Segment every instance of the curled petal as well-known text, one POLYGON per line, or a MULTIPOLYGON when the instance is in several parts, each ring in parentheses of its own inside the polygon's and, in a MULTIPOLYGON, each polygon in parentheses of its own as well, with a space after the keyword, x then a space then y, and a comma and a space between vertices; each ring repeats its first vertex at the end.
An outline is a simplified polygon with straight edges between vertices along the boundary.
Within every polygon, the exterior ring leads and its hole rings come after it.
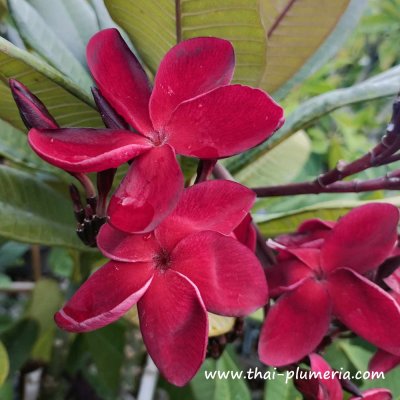
POLYGON ((283 123, 284 119, 282 108, 274 100, 261 90, 239 85, 229 85, 220 87, 212 91, 180 104, 173 113, 165 129, 169 142, 176 150, 178 154, 206 159, 227 157, 247 150, 261 143, 271 136, 283 123))
POLYGON ((321 263, 325 271, 332 271, 338 268, 345 267, 350 268, 362 274, 378 267, 391 253, 397 240, 397 226, 399 218, 399 211, 395 206, 388 204, 378 203, 374 203, 355 208, 346 215, 336 224, 331 233, 326 239, 321 251, 321 263))
POLYGON ((313 277, 314 274, 312 270, 299 260, 291 258, 293 259, 284 260, 269 268, 266 269, 267 281, 271 297, 276 297, 288 291, 292 290, 298 286, 306 279, 313 277))
POLYGON ((150 84, 144 71, 140 64, 119 33, 117 29, 105 29, 95 34, 88 43, 87 50, 87 62, 94 79, 99 87, 102 93, 115 110, 132 126, 145 135, 153 130, 149 115, 148 106, 151 92, 150 84))
POLYGON ((169 120, 173 111, 181 102, 201 95, 220 86, 230 83, 234 68, 234 51, 230 42, 222 39, 202 37, 186 40, 173 47, 162 60, 156 75, 153 91, 150 102, 150 115, 156 130, 161 130, 169 120), (182 79, 182 77, 190 77, 190 79, 182 79))
POLYGON ((152 283, 146 293, 138 303, 138 309, 140 324, 144 342, 150 355, 161 372, 168 381, 178 386, 183 386, 194 376, 200 367, 205 357, 206 347, 208 336, 208 324, 207 313, 198 290, 191 281, 182 275, 172 270, 156 274, 152 283))
POLYGON ((117 230, 108 224, 102 225, 102 227, 97 237, 97 243, 98 247, 103 254, 106 257, 116 261, 133 262, 152 261, 156 252, 159 248, 159 246, 155 239, 154 234, 130 234, 117 230))
POLYGON ((106 264, 89 277, 89 278, 78 290, 74 295, 60 311, 56 313, 55 320, 58 326, 63 329, 72 332, 84 332, 94 330, 109 324, 120 318, 124 314, 143 296, 150 284, 153 274, 153 270, 150 263, 122 263, 111 261, 106 264))
POLYGON ((138 158, 134 160, 127 174, 112 197, 108 209, 109 223, 121 231, 132 233, 145 233, 154 230, 161 221, 175 208, 183 188, 183 176, 173 150, 168 144, 155 148, 138 158))
POLYGON ((243 316, 249 314, 267 303, 268 299, 268 290, 264 272, 258 260, 253 252, 233 238, 227 237, 215 232, 206 231, 191 235, 181 241, 175 248, 171 256, 173 268, 189 278, 199 290, 207 310, 217 314, 229 316, 243 316))
POLYGON ((259 356, 261 361, 268 365, 279 366, 287 365, 298 361, 313 351, 314 351, 327 332, 329 325, 331 313, 331 301, 325 287, 310 278, 293 290, 281 296, 273 306, 269 310, 260 334, 259 349, 259 356))
POLYGON ((254 227, 252 218, 250 213, 248 213, 241 223, 233 230, 234 234, 238 241, 245 245, 251 250, 255 253, 257 241, 257 235, 255 227, 254 227))
POLYGON ((225 180, 214 180, 200 183, 185 189, 174 212, 157 228, 156 235, 165 247, 172 249, 181 239, 190 234, 199 231, 210 230, 229 235, 233 230, 245 217, 255 201, 255 196, 254 192, 244 186, 234 182, 225 180))
POLYGON ((378 350, 371 359, 369 363, 369 371, 383 372, 385 373, 397 367, 400 363, 400 356, 392 354, 382 350, 378 350))
MULTIPOLYGON (((321 378, 318 377, 319 384, 323 387, 320 391, 327 394, 329 400, 343 400, 343 392, 339 380, 335 377, 324 378, 324 373, 332 371, 332 370, 328 363, 319 355, 314 353, 309 356, 311 364, 311 370, 318 373, 321 373, 321 378)), ((324 400, 326 397, 318 397, 318 399, 324 400)))
POLYGON ((74 128, 68 128, 64 129, 58 129, 40 130, 34 129, 30 130, 28 137, 29 143, 33 149, 42 159, 55 166, 70 172, 80 172, 85 173, 102 171, 111 168, 116 168, 131 159, 147 151, 152 148, 152 144, 146 139, 129 131, 121 130, 74 128))
POLYGON ((400 308, 395 299, 382 289, 364 277, 349 269, 339 269, 329 276, 328 283, 328 288, 332 298, 333 304, 333 312, 344 324, 358 335, 362 337, 376 346, 388 352, 400 355, 400 308))

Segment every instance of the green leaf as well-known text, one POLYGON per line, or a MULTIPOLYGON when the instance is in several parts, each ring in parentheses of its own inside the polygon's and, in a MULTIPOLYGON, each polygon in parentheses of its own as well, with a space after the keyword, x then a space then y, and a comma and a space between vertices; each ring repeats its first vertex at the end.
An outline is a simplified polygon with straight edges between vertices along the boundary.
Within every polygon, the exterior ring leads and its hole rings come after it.
POLYGON ((9 373, 9 361, 7 352, 2 342, 0 342, 0 386, 2 386, 9 373))
POLYGON ((266 381, 266 387, 264 393, 264 400, 301 400, 302 396, 300 394, 295 388, 292 380, 286 381, 286 377, 284 372, 281 374, 277 373, 275 369, 270 369, 271 373, 274 374, 272 378, 266 381))
POLYGON ((27 142, 27 137, 25 133, 9 124, 8 122, 0 119, 0 155, 6 159, 11 161, 16 164, 39 171, 54 174, 60 176, 64 173, 63 172, 47 163, 37 156, 35 152, 30 148, 27 142))
MULTIPOLYGON (((307 127, 323 116, 339 108, 357 103, 369 101, 392 96, 396 94, 400 85, 400 75, 392 73, 390 70, 382 74, 351 87, 332 91, 315 97, 302 103, 298 108, 287 117, 284 126, 266 142, 254 149, 246 153, 242 163, 236 159, 226 165, 234 174, 254 158, 260 157, 269 151, 274 147, 298 131, 307 127)), ((398 71, 398 67, 393 67, 396 72, 398 71)))
POLYGON ((112 17, 129 35, 133 43, 140 52, 144 61, 154 73, 160 61, 166 52, 179 41, 200 36, 214 36, 224 38, 231 41, 235 47, 236 63, 234 82, 259 86, 268 91, 273 91, 294 75, 297 71, 319 47, 335 26, 350 0, 339 0, 327 3, 319 0, 310 0, 306 3, 298 0, 221 0, 217 2, 213 0, 192 1, 182 0, 173 1, 167 0, 104 0, 112 17), (309 24, 310 12, 312 12, 313 24, 309 24))
POLYGON ((298 71, 295 75, 277 90, 273 95, 275 100, 283 99, 290 91, 294 87, 316 72, 341 49, 343 45, 353 32, 369 2, 362 0, 351 0, 347 9, 332 32, 324 43, 319 48, 298 71))
POLYGON ((37 321, 39 325, 39 337, 32 351, 32 358, 47 361, 50 361, 53 343, 56 331, 56 326, 53 317, 55 313, 62 305, 64 298, 61 292, 59 285, 56 281, 48 279, 42 279, 37 282, 33 291, 30 304, 27 311, 27 317, 37 321))
POLYGON ((48 258, 48 264, 52 270, 55 275, 65 278, 71 277, 74 267, 74 261, 70 253, 65 249, 56 247, 51 249, 48 258))
POLYGON ((82 87, 85 91, 89 91, 93 83, 88 73, 67 47, 46 24, 40 15, 29 3, 24 0, 8 0, 10 12, 24 40, 36 51, 52 65, 82 87))
POLYGON ((13 375, 29 358, 32 349, 38 337, 39 330, 39 326, 36 321, 28 319, 23 319, 13 325, 0 336, 0 337, 8 352, 10 364, 10 375, 13 375))
POLYGON ((66 1, 60 0, 29 0, 30 4, 35 8, 55 34, 62 40, 69 49, 81 63, 82 65, 86 65, 85 56, 85 50, 86 44, 90 36, 98 30, 98 26, 95 13, 86 2, 86 0, 70 0, 66 1))
POLYGON ((306 2, 297 0, 260 0, 261 19, 267 36, 266 63, 258 85, 270 92, 274 92, 286 82, 291 79, 321 45, 330 34, 349 4, 349 0, 337 0, 333 2, 322 2, 318 0, 310 0, 306 2))
POLYGON ((83 91, 78 85, 46 63, 33 55, 16 47, 4 39, 0 37, 0 117, 15 127, 26 131, 8 86, 8 78, 18 79, 40 98, 61 126, 82 126, 99 127, 103 126, 99 114, 95 111, 93 101, 87 92, 83 91))
POLYGON ((76 237, 70 202, 60 194, 34 176, 30 174, 2 165, 0 169, 0 235, 8 238, 25 242, 75 248, 82 250, 86 249, 76 237))
POLYGON ((227 350, 223 354, 217 361, 213 360, 207 359, 195 377, 190 384, 195 400, 250 400, 251 396, 250 392, 244 380, 245 379, 234 379, 230 377, 227 379, 221 379, 216 376, 215 379, 206 379, 205 372, 218 371, 216 372, 238 373, 240 372, 238 366, 227 350))
MULTIPOLYGON (((311 206, 305 207, 294 211, 272 214, 265 216, 254 216, 262 233, 268 237, 273 237, 285 233, 294 232, 303 221, 313 218, 321 218, 321 219, 334 221, 345 214, 353 208, 370 202, 355 200, 334 200, 315 204, 311 206)), ((400 206, 400 196, 396 196, 377 201, 375 202, 385 202, 400 206)))
MULTIPOLYGON (((261 157, 252 160, 249 164, 234 175, 235 179, 248 186, 272 185, 281 184, 292 181, 300 172, 303 168, 311 153, 311 143, 307 135, 303 131, 299 131, 294 135, 274 148, 269 152, 260 156, 261 157)), ((237 159, 244 162, 240 155, 237 159)), ((231 159, 228 164, 232 165, 231 159)))
POLYGON ((125 325, 122 323, 115 323, 104 328, 85 334, 85 341, 88 349, 95 363, 98 370, 98 373, 103 382, 111 392, 116 393, 120 382, 120 372, 123 361, 125 340, 125 325))
POLYGON ((11 266, 12 264, 17 262, 17 260, 27 252, 30 246, 26 244, 21 243, 12 241, 8 241, 0 246, 0 269, 11 266))

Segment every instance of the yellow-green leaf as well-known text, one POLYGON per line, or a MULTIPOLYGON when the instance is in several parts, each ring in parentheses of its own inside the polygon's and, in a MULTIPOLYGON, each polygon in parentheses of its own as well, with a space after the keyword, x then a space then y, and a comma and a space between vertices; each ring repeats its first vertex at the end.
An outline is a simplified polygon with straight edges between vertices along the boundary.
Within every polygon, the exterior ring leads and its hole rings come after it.
POLYGON ((190 0, 104 0, 113 19, 125 29, 147 65, 154 73, 163 56, 173 45, 182 40, 200 36, 217 36, 231 41, 235 47, 236 59, 235 82, 259 86, 269 91, 274 91, 294 75, 306 62, 330 34, 348 5, 350 0, 270 0, 190 0))
POLYGON ((274 92, 294 75, 322 44, 334 28, 351 0, 260 0, 260 7, 261 18, 267 39, 266 58, 266 64, 258 85, 270 92, 274 92))
POLYGON ((9 371, 9 360, 7 352, 2 342, 0 342, 0 386, 3 384, 8 375, 9 371))
MULTIPOLYGON (((258 157, 254 157, 249 164, 234 175, 235 179, 244 184, 250 186, 259 186, 281 184, 292 181, 301 171, 310 156, 311 150, 311 144, 310 140, 304 131, 300 131, 278 145, 270 151, 258 157)), ((243 164, 246 154, 238 157, 238 161, 243 164)), ((235 169, 233 160, 229 160, 229 165, 235 169)))
POLYGON ((61 126, 83 126, 98 127, 102 126, 101 118, 94 108, 94 104, 90 96, 77 85, 52 67, 32 54, 18 48, 3 38, 0 38, 0 117, 15 127, 24 130, 26 130, 22 122, 8 86, 8 79, 13 78, 18 79, 43 101, 61 126))

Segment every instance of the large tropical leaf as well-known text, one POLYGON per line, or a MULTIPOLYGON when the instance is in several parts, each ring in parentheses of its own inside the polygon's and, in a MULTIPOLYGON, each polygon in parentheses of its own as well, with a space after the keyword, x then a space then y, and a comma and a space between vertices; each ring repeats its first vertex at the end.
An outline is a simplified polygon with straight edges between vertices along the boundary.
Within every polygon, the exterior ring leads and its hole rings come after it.
POLYGON ((88 91, 93 84, 89 74, 64 43, 48 26, 46 22, 35 9, 26 0, 8 0, 10 12, 16 24, 21 35, 28 44, 52 65, 88 91))
POLYGON ((27 140, 27 136, 20 130, 14 127, 5 121, 0 119, 0 155, 6 159, 12 161, 13 163, 40 171, 58 174, 62 173, 61 171, 51 166, 36 155, 28 145, 27 140))
POLYGON ((298 71, 295 75, 283 85, 275 92, 273 94, 275 99, 279 100, 285 97, 290 91, 294 87, 299 84, 318 70, 340 50, 345 42, 353 32, 368 4, 368 2, 364 0, 351 0, 347 9, 333 31, 325 41, 322 46, 318 49, 298 71))
POLYGON ((26 130, 20 118, 18 110, 15 104, 8 86, 8 79, 13 78, 18 79, 24 84, 44 102, 50 111, 55 117, 61 126, 88 126, 97 127, 102 126, 101 120, 98 114, 93 107, 93 103, 88 93, 83 91, 80 87, 49 65, 31 54, 18 48, 3 38, 0 38, 0 117, 8 122, 15 127, 26 130))
POLYGON ((216 36, 230 40, 234 44, 237 60, 234 81, 260 87, 273 92, 294 75, 318 48, 332 31, 351 0, 309 0, 305 2, 301 0, 221 0, 217 2, 213 0, 104 0, 113 19, 126 30, 148 66, 154 72, 166 51, 181 40, 199 36, 216 36))
POLYGON ((78 240, 75 234, 71 206, 69 202, 60 194, 41 181, 38 177, 3 165, 0 169, 0 235, 7 238, 29 243, 64 246, 84 250, 85 248, 78 240))
MULTIPOLYGON (((311 153, 311 144, 310 140, 304 131, 300 131, 281 143, 270 151, 257 158, 253 158, 249 164, 238 172, 234 177, 240 182, 248 186, 259 186, 281 184, 292 181, 302 170, 311 153)), ((245 155, 236 157, 238 162, 243 163, 245 155)))
POLYGON ((66 1, 62 0, 29 0, 29 1, 59 38, 63 41, 70 50, 82 64, 85 64, 85 50, 86 44, 90 37, 99 29, 95 13, 86 0, 70 0, 66 1))
POLYGON ((349 0, 309 0, 305 2, 301 0, 260 0, 260 11, 262 23, 267 36, 266 63, 260 79, 260 86, 271 92, 275 91, 293 76, 321 45, 334 28, 349 4, 349 0))

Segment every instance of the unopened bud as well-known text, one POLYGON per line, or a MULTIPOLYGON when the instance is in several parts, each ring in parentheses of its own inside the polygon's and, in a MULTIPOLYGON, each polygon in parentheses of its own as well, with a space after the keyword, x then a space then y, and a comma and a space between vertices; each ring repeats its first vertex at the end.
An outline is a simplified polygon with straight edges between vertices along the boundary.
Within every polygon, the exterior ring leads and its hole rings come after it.
POLYGON ((55 129, 59 127, 58 125, 45 106, 35 95, 28 90, 28 88, 18 81, 10 78, 9 83, 12 94, 19 110, 22 119, 25 125, 29 129, 33 128, 40 129, 55 129))
POLYGON ((112 129, 129 129, 129 126, 118 113, 117 113, 103 96, 98 88, 92 86, 92 93, 97 106, 100 112, 103 121, 106 127, 112 129))

